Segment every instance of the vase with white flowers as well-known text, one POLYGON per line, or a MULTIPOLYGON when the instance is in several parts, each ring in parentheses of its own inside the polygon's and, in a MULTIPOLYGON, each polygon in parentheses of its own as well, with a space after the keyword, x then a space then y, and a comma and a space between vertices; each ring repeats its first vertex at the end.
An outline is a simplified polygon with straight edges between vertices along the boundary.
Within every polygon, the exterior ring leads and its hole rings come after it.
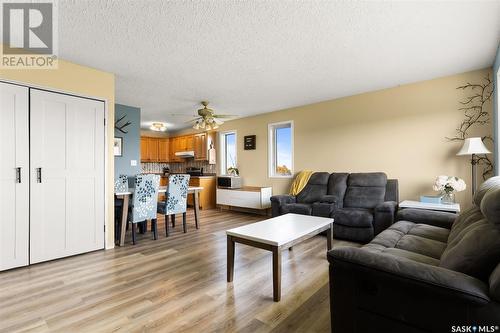
POLYGON ((453 176, 448 176, 442 175, 437 177, 433 186, 433 190, 441 192, 442 196, 441 202, 444 204, 451 204, 455 203, 455 191, 459 192, 466 189, 466 185, 463 179, 453 176))

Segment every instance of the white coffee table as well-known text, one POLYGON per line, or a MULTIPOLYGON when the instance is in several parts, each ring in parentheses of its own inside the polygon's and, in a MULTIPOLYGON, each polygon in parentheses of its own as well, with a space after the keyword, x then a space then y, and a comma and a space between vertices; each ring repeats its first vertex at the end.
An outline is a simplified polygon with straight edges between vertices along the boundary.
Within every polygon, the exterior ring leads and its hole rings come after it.
POLYGON ((235 242, 267 250, 273 252, 273 297, 276 302, 280 301, 281 295, 281 251, 289 248, 326 230, 327 232, 327 247, 329 251, 332 247, 333 237, 332 229, 334 220, 331 218, 327 218, 295 214, 288 214, 232 229, 226 231, 227 237, 227 282, 233 282, 234 266, 235 242))

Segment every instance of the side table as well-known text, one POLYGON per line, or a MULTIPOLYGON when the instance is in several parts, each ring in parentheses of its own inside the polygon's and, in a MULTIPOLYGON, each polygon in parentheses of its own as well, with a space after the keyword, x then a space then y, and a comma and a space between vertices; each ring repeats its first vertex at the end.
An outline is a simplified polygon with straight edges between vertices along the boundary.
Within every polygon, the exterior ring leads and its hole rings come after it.
POLYGON ((401 209, 408 208, 421 209, 439 211, 449 212, 458 214, 460 211, 460 204, 457 203, 453 204, 446 204, 426 203, 417 201, 405 200, 399 203, 399 208, 401 209))

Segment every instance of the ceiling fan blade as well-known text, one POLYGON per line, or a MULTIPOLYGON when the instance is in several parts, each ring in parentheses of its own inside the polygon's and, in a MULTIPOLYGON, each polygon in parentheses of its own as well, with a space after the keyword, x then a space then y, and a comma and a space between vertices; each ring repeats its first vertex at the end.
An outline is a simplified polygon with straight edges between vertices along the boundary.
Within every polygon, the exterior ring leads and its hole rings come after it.
POLYGON ((168 116, 181 117, 189 117, 196 118, 200 117, 198 115, 194 115, 180 114, 171 114, 168 116))
POLYGON ((213 117, 216 118, 230 118, 237 117, 237 115, 224 115, 214 114, 213 117))
POLYGON ((222 120, 215 118, 213 118, 215 124, 216 123, 218 125, 222 125, 224 122, 222 120))
POLYGON ((191 119, 184 122, 185 123, 193 123, 201 120, 203 118, 199 117, 198 117, 191 119))

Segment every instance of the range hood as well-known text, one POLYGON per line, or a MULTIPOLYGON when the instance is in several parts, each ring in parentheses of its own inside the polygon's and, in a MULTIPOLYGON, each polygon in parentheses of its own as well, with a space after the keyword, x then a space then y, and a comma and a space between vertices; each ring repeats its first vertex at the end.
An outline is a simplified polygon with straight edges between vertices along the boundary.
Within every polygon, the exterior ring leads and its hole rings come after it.
POLYGON ((180 151, 175 153, 175 156, 183 158, 194 158, 194 151, 180 151))

